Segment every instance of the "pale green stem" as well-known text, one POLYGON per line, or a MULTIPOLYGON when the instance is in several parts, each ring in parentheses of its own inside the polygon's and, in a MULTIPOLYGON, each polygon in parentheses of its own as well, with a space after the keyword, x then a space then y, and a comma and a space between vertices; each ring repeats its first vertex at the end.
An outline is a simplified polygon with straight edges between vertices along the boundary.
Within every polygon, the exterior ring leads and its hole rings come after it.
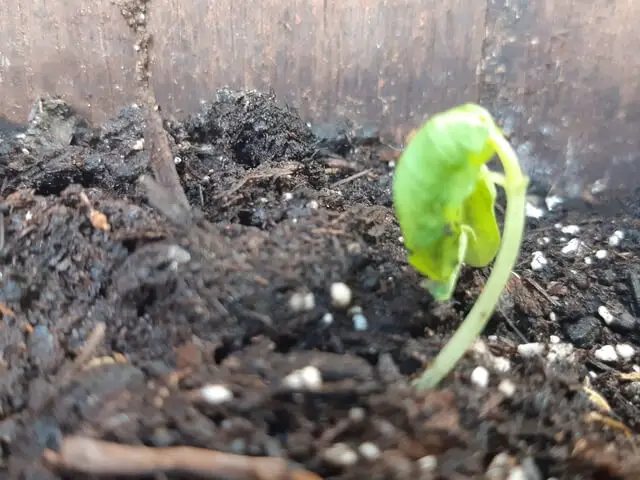
POLYGON ((504 169, 504 187, 507 199, 507 205, 501 246, 496 258, 493 269, 484 288, 473 307, 463 322, 426 371, 413 383, 418 389, 426 389, 435 387, 448 375, 482 332, 492 315, 510 276, 519 255, 525 224, 526 193, 529 180, 522 172, 516 154, 497 128, 491 134, 489 140, 501 161, 504 169))

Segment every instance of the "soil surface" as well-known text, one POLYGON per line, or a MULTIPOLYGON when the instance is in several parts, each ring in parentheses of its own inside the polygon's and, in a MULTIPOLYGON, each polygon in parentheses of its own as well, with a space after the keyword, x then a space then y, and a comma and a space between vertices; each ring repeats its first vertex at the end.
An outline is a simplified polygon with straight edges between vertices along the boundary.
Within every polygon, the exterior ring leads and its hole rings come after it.
MULTIPOLYGON (((278 478, 270 475, 203 477, 182 468, 153 465, 153 449, 137 456, 126 448, 200 447, 235 454, 283 458, 300 472, 289 478, 365 479, 640 479, 640 461, 635 453, 640 429, 640 345, 638 260, 640 229, 638 197, 593 199, 578 206, 562 202, 549 211, 536 196, 542 217, 529 217, 521 259, 490 326, 437 391, 414 393, 409 383, 449 339, 480 292, 490 270, 464 269, 452 303, 434 303, 407 262, 391 199, 392 173, 399 150, 378 142, 377 132, 343 123, 310 126, 268 94, 221 90, 215 99, 185 121, 166 119, 176 165, 189 200, 203 218, 187 226, 170 220, 149 206, 137 178, 150 171, 143 138, 144 114, 134 105, 103 125, 92 127, 59 98, 39 98, 25 127, 4 126, 0 138, 0 210, 4 219, 0 244, 0 438, 2 478, 44 479, 89 477, 93 464, 109 478, 118 478, 133 457, 140 465, 131 478, 278 478), (83 474, 53 467, 42 455, 66 454, 72 437, 84 441, 83 474), (129 446, 99 455, 87 449, 92 438, 129 446), (337 281, 346 284, 352 297, 333 287, 337 281)), ((187 451, 201 459, 206 451, 187 451)))

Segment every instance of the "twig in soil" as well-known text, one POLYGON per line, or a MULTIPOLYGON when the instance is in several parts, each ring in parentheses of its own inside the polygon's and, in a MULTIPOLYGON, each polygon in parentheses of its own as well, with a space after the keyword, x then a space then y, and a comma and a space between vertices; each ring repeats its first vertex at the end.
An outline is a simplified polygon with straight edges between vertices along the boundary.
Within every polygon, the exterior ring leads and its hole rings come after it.
POLYGON ((191 210, 187 208, 174 196, 172 192, 159 183, 147 176, 143 175, 138 180, 139 184, 145 189, 148 202, 154 208, 178 226, 187 227, 192 225, 194 219, 191 210))
POLYGON ((534 280, 528 277, 524 277, 525 280, 535 289, 542 295, 554 306, 560 309, 561 305, 548 294, 545 289, 534 280))
POLYGON ((197 476, 204 479, 215 479, 219 478, 257 480, 320 480, 321 477, 302 469, 290 468, 284 459, 273 457, 251 457, 192 447, 179 447, 157 448, 118 444, 80 436, 70 436, 62 439, 59 451, 48 450, 44 451, 44 460, 54 469, 86 475, 93 475, 110 477, 119 476, 137 477, 171 473, 180 473, 197 476))
POLYGON ((240 180, 231 188, 214 196, 214 199, 218 200, 230 196, 239 190, 250 181, 281 177, 287 175, 293 174, 296 169, 295 165, 279 168, 268 168, 263 171, 254 173, 247 175, 240 180))
POLYGON ((616 430, 620 430, 624 434, 626 438, 630 439, 632 437, 632 433, 629 427, 628 427, 621 422, 610 417, 594 411, 586 414, 584 419, 586 423, 593 423, 598 422, 608 426, 616 430))
POLYGON ((180 182, 175 166, 168 139, 167 133, 164 128, 155 94, 149 80, 150 78, 151 48, 153 40, 152 36, 147 30, 148 9, 147 5, 150 0, 128 0, 119 5, 121 9, 121 14, 132 32, 136 37, 135 49, 138 53, 138 60, 136 64, 137 79, 140 98, 147 111, 147 123, 145 131, 145 144, 149 146, 151 167, 158 182, 165 187, 182 206, 188 209, 189 203, 180 182))
POLYGON ((345 178, 335 182, 330 186, 335 187, 340 186, 353 181, 368 174, 372 172, 372 169, 366 169, 362 171, 345 178))

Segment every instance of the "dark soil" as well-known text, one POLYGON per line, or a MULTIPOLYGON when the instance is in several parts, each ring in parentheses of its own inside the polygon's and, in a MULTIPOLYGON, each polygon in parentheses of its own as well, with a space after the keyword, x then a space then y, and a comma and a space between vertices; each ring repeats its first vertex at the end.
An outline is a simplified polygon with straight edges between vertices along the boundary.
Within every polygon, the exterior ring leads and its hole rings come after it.
MULTIPOLYGON (((421 287, 419 275, 408 265, 391 203, 392 171, 398 151, 377 141, 376 133, 339 124, 310 127, 267 94, 225 91, 186 121, 167 120, 177 167, 190 203, 211 223, 180 226, 149 207, 136 179, 148 170, 148 154, 143 145, 144 114, 135 107, 126 108, 104 126, 92 127, 58 99, 40 98, 26 128, 4 128, 0 145, 0 208, 4 218, 4 245, 0 252, 0 369, 0 438, 3 478, 88 478, 54 471, 41 458, 46 449, 56 450, 67 435, 81 435, 129 445, 192 446, 248 455, 278 456, 328 479, 393 479, 438 478, 587 479, 640 478, 640 462, 634 453, 640 426, 640 382, 620 376, 633 370, 638 357, 604 360, 595 353, 601 346, 625 343, 640 350, 637 265, 640 233, 637 198, 597 200, 581 207, 561 205, 539 219, 529 218, 521 259, 499 309, 481 340, 437 390, 422 395, 412 391, 408 383, 447 341, 481 290, 489 270, 465 270, 451 304, 437 305, 421 287), (331 306, 331 283, 344 282, 351 288, 355 310, 331 306), (77 359, 92 331, 102 322, 107 326, 103 340, 77 369, 77 359), (307 376, 310 388, 292 386, 290 374, 306 367, 307 376), (488 387, 472 382, 472 373, 479 365, 490 372, 488 387), (563 254, 560 250, 574 237, 583 240, 582 252, 563 254), (531 269, 533 251, 541 251, 549 262, 541 271, 531 269), (540 342, 540 353, 527 356, 518 344, 540 342), (626 234, 616 247, 607 244, 616 229, 626 234), (563 233, 556 224, 580 226, 578 234, 563 233), (233 394, 232 401, 211 397, 211 392, 233 394), (92 214, 106 214, 109 230, 92 214), (602 305, 615 317, 604 322, 602 305), (597 391, 609 404, 592 401, 597 391), (604 260, 594 254, 600 248, 608 252, 604 260)), ((179 478, 158 473, 147 478, 179 478)))

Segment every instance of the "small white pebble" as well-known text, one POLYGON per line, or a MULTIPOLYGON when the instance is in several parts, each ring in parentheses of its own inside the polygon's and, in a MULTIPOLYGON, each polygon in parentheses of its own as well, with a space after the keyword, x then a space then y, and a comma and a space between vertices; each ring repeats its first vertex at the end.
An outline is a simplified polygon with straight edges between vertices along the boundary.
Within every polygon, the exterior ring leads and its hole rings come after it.
POLYGON ((534 218, 538 219, 543 217, 545 213, 543 209, 536 206, 528 202, 527 201, 525 213, 527 217, 534 218))
POLYGON ((225 386, 221 385, 207 385, 200 388, 200 394, 205 402, 211 405, 219 405, 231 401, 234 397, 232 391, 225 386))
POLYGON ((388 167, 391 169, 395 168, 396 164, 396 162, 392 160, 388 162, 388 167))
POLYGON ((635 350, 632 345, 626 344, 617 344, 615 348, 616 352, 623 361, 629 361, 635 354, 635 350))
POLYGON ((550 345, 549 351, 547 355, 547 361, 550 363, 561 361, 571 362, 574 358, 574 348, 572 344, 568 343, 559 343, 550 345))
POLYGON ((632 366, 632 370, 635 372, 640 372, 640 365, 635 364, 632 366))
POLYGON ((295 371, 286 376, 283 380, 283 384, 288 388, 294 390, 307 390, 311 391, 318 390, 322 384, 322 375, 318 368, 313 366, 308 366, 295 371))
POLYGON ((618 360, 618 356, 614 347, 610 345, 606 345, 594 351, 594 356, 599 360, 605 362, 614 362, 618 360))
POLYGON ((323 456, 327 462, 340 467, 349 467, 355 465, 358 461, 358 456, 356 452, 352 450, 349 446, 343 443, 336 443, 324 451, 323 456))
POLYGON ((611 325, 615 320, 615 317, 610 312, 606 306, 601 306, 599 307, 598 308, 598 313, 607 325, 611 325))
POLYGON ((476 386, 480 388, 486 388, 488 385, 490 376, 489 372, 486 368, 482 366, 477 366, 472 372, 470 378, 471 382, 476 386))
POLYGON ((365 442, 359 445, 358 450, 361 456, 368 460, 372 461, 377 459, 380 455, 380 449, 374 443, 370 442, 365 442))
POLYGON ((549 196, 545 198, 545 202, 548 210, 551 211, 557 206, 563 203, 563 199, 562 197, 553 195, 554 196, 549 196))
POLYGON ((30 221, 33 217, 33 214, 30 209, 29 211, 27 211, 25 215, 25 219, 26 221, 30 221))
POLYGON ((596 379, 597 377, 597 373, 593 371, 589 371, 588 374, 591 379, 596 379))
POLYGON ((487 338, 489 342, 493 342, 494 343, 498 341, 498 336, 496 335, 489 335, 487 338))
POLYGON ((361 313, 356 313, 352 318, 354 329, 357 331, 366 331, 368 328, 368 319, 361 313))
POLYGON ((315 308, 315 297, 313 293, 302 293, 298 292, 298 293, 293 294, 289 301, 289 306, 294 312, 298 312, 311 311, 315 308))
POLYGON ((398 241, 400 244, 404 244, 404 238, 405 237, 401 236, 399 238, 398 236, 398 241))
POLYGON ((591 193, 595 195, 596 194, 601 193, 607 189, 607 180, 605 179, 598 179, 592 184, 591 189, 591 193))
POLYGON ((498 386, 498 390, 506 397, 509 398, 513 396, 515 394, 516 390, 516 386, 514 382, 512 380, 508 379, 502 379, 498 386))
POLYGON ((617 230, 609 237, 608 242, 610 246, 617 246, 624 237, 624 233, 622 231, 618 230, 617 230))
POLYGON ((597 252, 596 250, 595 256, 597 259, 602 260, 606 258, 608 254, 609 253, 605 250, 598 250, 597 252))
POLYGON ((501 356, 496 356, 493 360, 493 366, 494 370, 500 373, 508 373, 511 369, 511 363, 509 359, 505 357, 501 356))
POLYGON ((555 312, 551 311, 549 315, 549 319, 554 322, 557 320, 557 316, 555 312))
POLYGON ((532 253, 533 258, 531 262, 531 268, 534 270, 540 270, 544 268, 548 263, 547 259, 541 251, 536 251, 532 253))
POLYGON ((518 466, 516 466, 510 470, 509 475, 508 475, 506 480, 528 480, 529 478, 528 476, 522 467, 518 466))
POLYGON ((568 225, 561 228, 561 232, 570 235, 575 235, 580 232, 580 227, 576 225, 568 225))
POLYGON ((547 245, 550 243, 550 238, 548 237, 544 237, 537 239, 537 243, 542 246, 547 245))
POLYGON ((519 344, 517 348, 518 353, 523 357, 528 358, 538 355, 541 355, 544 351, 545 345, 539 342, 531 342, 533 343, 519 344))
POLYGON ((342 282, 336 282, 331 285, 330 290, 332 305, 337 308, 344 308, 348 307, 352 300, 352 292, 349 286, 342 282))
POLYGON ((322 318, 322 323, 326 326, 328 326, 332 324, 334 320, 334 317, 332 313, 328 312, 324 314, 322 318))
POLYGON ((319 205, 317 201, 316 200, 312 200, 308 202, 307 207, 311 209, 315 209, 319 208, 319 205))
POLYGON ((141 139, 136 140, 131 147, 133 149, 131 150, 139 151, 144 149, 144 147, 145 143, 144 138, 139 138, 141 139))
POLYGON ((182 159, 179 157, 177 156, 173 158, 175 166, 176 165, 180 165, 178 164, 182 163, 182 159))
POLYGON ((419 468, 422 472, 432 472, 436 470, 438 462, 436 455, 427 455, 422 457, 417 461, 419 468))
POLYGON ((550 343, 553 344, 559 344, 561 340, 560 337, 559 337, 555 335, 551 335, 550 338, 550 343))
POLYGON ((592 259, 588 256, 584 258, 584 261, 586 265, 591 265, 592 263, 592 259))
POLYGON ((364 420, 366 416, 366 411, 361 407, 353 407, 349 410, 348 415, 350 420, 354 422, 360 422, 364 420))
POLYGON ((584 248, 584 243, 577 238, 573 238, 568 242, 566 246, 561 249, 561 253, 566 255, 573 254, 577 254, 584 248))
POLYGON ((293 194, 289 192, 285 192, 287 193, 284 193, 282 198, 283 198, 284 201, 289 201, 293 199, 293 194))
POLYGON ((562 224, 560 223, 556 223, 555 225, 554 223, 554 228, 559 230, 560 229, 562 228, 562 224))

